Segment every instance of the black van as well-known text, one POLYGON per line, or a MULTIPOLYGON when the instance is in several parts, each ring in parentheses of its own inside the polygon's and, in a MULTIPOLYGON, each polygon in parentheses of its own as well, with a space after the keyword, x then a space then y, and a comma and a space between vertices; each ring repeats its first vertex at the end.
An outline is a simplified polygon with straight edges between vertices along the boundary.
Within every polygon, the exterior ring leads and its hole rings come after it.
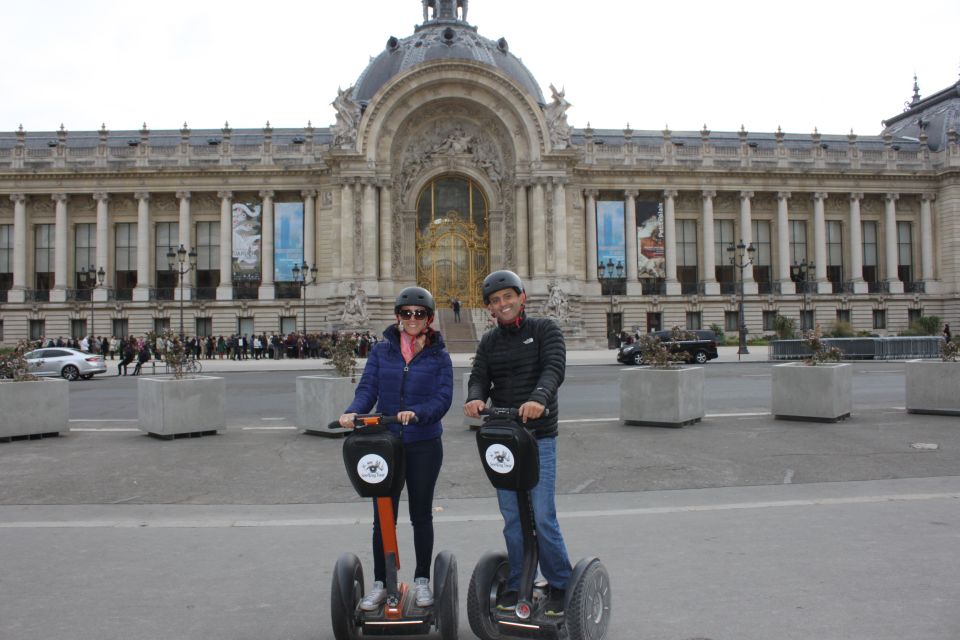
MULTIPOLYGON (((695 334, 696 340, 673 341, 671 330, 655 331, 649 335, 659 338, 661 342, 667 345, 673 353, 683 353, 686 361, 692 363, 703 364, 718 357, 716 334, 710 330, 685 330, 687 334, 695 334)), ((617 357, 618 362, 625 364, 639 365, 643 363, 639 346, 636 342, 629 345, 624 345, 619 351, 617 357)))

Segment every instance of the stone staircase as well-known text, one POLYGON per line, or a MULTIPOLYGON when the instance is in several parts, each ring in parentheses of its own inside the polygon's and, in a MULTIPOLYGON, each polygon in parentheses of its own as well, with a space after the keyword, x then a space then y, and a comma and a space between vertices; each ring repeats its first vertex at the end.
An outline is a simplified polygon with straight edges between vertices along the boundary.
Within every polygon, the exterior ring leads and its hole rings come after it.
POLYGON ((453 310, 445 307, 437 310, 434 324, 435 328, 442 333, 447 349, 451 353, 475 353, 478 342, 471 318, 470 309, 461 309, 461 322, 455 322, 453 310))

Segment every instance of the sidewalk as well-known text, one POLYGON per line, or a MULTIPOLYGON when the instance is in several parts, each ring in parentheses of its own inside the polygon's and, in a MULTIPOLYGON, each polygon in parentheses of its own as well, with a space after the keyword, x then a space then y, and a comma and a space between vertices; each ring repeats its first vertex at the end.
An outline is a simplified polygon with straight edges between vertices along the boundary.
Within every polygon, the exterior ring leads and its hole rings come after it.
MULTIPOLYGON (((256 360, 250 358, 246 360, 236 361, 227 359, 201 360, 204 373, 283 371, 312 371, 333 369, 324 359, 283 359, 279 360, 265 359, 256 360)), ((572 350, 567 352, 567 366, 600 365, 619 365, 616 360, 616 349, 600 349, 598 350, 572 350)), ((719 358, 710 362, 724 363, 747 362, 768 362, 768 346, 750 347, 750 353, 737 357, 738 346, 720 346, 718 350, 719 358)), ((471 367, 472 354, 466 353, 451 354, 454 367, 461 368, 471 367)), ((165 374, 165 368, 161 361, 152 361, 144 366, 143 373, 148 376, 165 374)), ((116 374, 117 360, 107 360, 108 375, 116 374)), ((358 368, 362 370, 366 359, 358 359, 358 368)))

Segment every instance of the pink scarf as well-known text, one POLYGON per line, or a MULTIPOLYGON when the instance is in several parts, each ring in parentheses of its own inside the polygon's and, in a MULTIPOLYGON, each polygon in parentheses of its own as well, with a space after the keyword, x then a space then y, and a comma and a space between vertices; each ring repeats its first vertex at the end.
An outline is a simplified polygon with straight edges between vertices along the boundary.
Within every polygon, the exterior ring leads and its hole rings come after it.
POLYGON ((422 335, 417 337, 411 336, 406 332, 401 330, 400 335, 400 343, 402 356, 408 365, 416 354, 422 350, 425 343, 426 337, 422 335))

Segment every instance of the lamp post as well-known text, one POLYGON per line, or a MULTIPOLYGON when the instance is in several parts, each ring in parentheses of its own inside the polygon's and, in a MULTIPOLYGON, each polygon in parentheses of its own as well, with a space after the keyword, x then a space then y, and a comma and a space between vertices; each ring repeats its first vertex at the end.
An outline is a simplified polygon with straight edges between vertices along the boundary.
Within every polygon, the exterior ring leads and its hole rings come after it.
POLYGON ((739 344, 738 355, 749 354, 747 347, 747 333, 745 324, 744 307, 744 278, 743 271, 753 263, 753 258, 755 250, 752 244, 746 246, 741 238, 738 244, 734 245, 732 243, 728 245, 727 250, 730 255, 729 262, 740 272, 739 277, 738 329, 739 339, 739 344))
POLYGON ((815 273, 815 264, 812 262, 808 262, 805 257, 801 262, 795 262, 792 269, 796 275, 796 282, 802 282, 802 298, 801 331, 806 330, 805 326, 806 322, 806 311, 807 296, 810 289, 811 273, 815 273))
POLYGON ((315 265, 310 268, 304 260, 302 266, 294 266, 292 270, 294 281, 298 283, 301 289, 301 297, 303 305, 303 335, 305 338, 307 331, 306 288, 316 281, 318 270, 315 265), (309 273, 310 280, 306 281, 309 273))
POLYGON ((185 275, 197 267, 197 253, 193 248, 188 253, 182 243, 176 251, 171 246, 166 254, 169 270, 178 272, 180 293, 179 314, 179 333, 181 341, 185 340, 183 317, 184 294, 183 289, 185 275), (189 257, 189 263, 186 261, 189 257))
POLYGON ((605 285, 609 294, 610 306, 607 323, 608 343, 608 348, 615 348, 616 344, 616 337, 613 333, 613 319, 615 298, 614 297, 614 284, 618 281, 623 280, 624 268, 623 262, 619 260, 616 266, 610 258, 606 264, 600 262, 597 266, 597 277, 603 287, 605 285))
POLYGON ((91 306, 90 335, 95 338, 95 312, 93 291, 103 284, 106 275, 103 267, 96 269, 92 264, 89 269, 85 267, 80 270, 80 280, 81 284, 85 284, 89 281, 90 298, 91 306))

